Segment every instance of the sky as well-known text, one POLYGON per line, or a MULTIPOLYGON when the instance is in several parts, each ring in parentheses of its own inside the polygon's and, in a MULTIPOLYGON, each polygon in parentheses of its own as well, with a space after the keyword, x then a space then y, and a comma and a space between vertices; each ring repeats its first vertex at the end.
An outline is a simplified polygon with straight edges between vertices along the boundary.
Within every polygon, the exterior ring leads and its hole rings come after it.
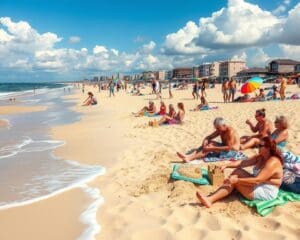
POLYGON ((300 14, 300 0, 216 0, 212 1, 196 0, 153 0, 149 1, 125 0, 94 1, 88 0, 0 0, 0 81, 4 82, 23 81, 55 81, 78 80, 95 76, 112 74, 117 72, 130 73, 136 73, 148 70, 169 70, 176 67, 188 67, 197 66, 206 62, 225 60, 245 60, 248 67, 256 66, 263 67, 273 58, 288 58, 300 60, 300 34, 299 30, 300 14))

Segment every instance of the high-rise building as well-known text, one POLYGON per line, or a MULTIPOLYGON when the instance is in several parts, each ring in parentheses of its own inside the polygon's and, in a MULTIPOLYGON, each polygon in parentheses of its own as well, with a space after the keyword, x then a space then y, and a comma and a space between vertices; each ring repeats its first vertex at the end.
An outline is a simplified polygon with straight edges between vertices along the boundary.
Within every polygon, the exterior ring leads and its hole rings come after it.
POLYGON ((245 69, 246 69, 246 63, 243 61, 222 61, 224 62, 220 62, 219 69, 219 76, 222 80, 226 79, 230 79, 232 77, 237 75, 237 73, 245 69))
POLYGON ((192 78, 193 76, 193 68, 177 68, 173 69, 173 78, 192 78))

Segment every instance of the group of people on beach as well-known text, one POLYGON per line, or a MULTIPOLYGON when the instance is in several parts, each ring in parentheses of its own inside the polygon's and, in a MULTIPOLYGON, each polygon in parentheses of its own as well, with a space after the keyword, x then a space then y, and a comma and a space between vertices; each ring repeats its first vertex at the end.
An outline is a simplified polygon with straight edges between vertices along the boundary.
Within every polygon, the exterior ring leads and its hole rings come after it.
POLYGON ((223 81, 222 86, 222 90, 224 103, 233 102, 234 102, 235 92, 236 94, 237 88, 237 83, 234 77, 233 76, 230 80, 226 79, 223 81))
POLYGON ((201 92, 201 97, 205 97, 207 96, 206 89, 207 87, 208 89, 208 83, 206 79, 202 79, 204 80, 202 82, 198 81, 197 81, 193 84, 193 88, 192 95, 194 99, 200 99, 200 95, 199 92, 201 92))
POLYGON ((168 108, 168 112, 166 106, 164 102, 162 100, 160 103, 160 107, 158 112, 154 102, 153 101, 149 101, 149 105, 144 107, 136 113, 132 114, 137 117, 144 116, 151 117, 158 116, 162 116, 160 117, 162 118, 157 121, 149 121, 149 125, 152 126, 157 126, 165 124, 179 124, 183 122, 185 115, 185 111, 184 104, 181 102, 177 103, 177 107, 178 109, 176 113, 176 111, 173 104, 169 104, 168 108))
POLYGON ((254 134, 250 136, 242 136, 240 139, 237 132, 232 126, 229 126, 223 118, 215 118, 214 123, 215 132, 205 137, 200 147, 188 154, 176 153, 185 162, 189 162, 198 159, 205 159, 207 155, 218 157, 225 152, 238 152, 250 148, 258 148, 258 154, 253 157, 240 161, 231 161, 220 166, 223 172, 227 168, 236 168, 219 188, 213 193, 206 196, 200 192, 196 192, 199 200, 204 206, 209 207, 215 202, 229 195, 235 189, 239 192, 246 198, 252 200, 271 200, 276 198, 280 188, 290 191, 300 193, 300 158, 294 155, 286 149, 288 138, 288 122, 286 116, 278 116, 275 120, 275 129, 273 132, 273 124, 266 116, 265 109, 259 109, 255 112, 256 124, 253 124, 250 120, 246 120, 246 123, 254 134), (243 168, 253 166, 253 172, 250 173, 243 168), (214 141, 216 137, 221 137, 221 142, 214 141))

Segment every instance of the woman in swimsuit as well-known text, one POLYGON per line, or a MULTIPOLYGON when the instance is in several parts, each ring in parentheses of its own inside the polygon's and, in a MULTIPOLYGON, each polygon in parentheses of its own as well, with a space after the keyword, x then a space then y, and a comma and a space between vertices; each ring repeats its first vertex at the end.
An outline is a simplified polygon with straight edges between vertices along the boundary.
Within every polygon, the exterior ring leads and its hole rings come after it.
POLYGON ((149 101, 149 105, 148 107, 146 106, 141 109, 141 110, 136 113, 132 113, 137 117, 144 116, 150 116, 148 117, 154 116, 155 112, 156 114, 156 109, 155 105, 153 101, 149 101))
MULTIPOLYGON (((278 148, 283 151, 285 148, 287 143, 288 135, 288 122, 286 117, 284 116, 277 116, 274 122, 275 126, 275 132, 274 130, 271 134, 271 138, 276 142, 278 148)), ((255 138, 252 138, 247 142, 245 144, 241 145, 241 150, 242 150, 254 147, 258 145, 261 139, 253 137, 255 138)))
POLYGON ((180 102, 180 103, 177 104, 178 109, 178 113, 176 115, 173 119, 168 120, 168 124, 181 124, 183 121, 185 114, 184 104, 180 102))
MULTIPOLYGON (((265 108, 256 110, 255 117, 257 121, 257 124, 255 125, 254 126, 250 120, 246 120, 246 124, 248 124, 249 125, 252 132, 257 134, 250 136, 245 136, 241 137, 240 141, 242 145, 241 146, 241 150, 246 149, 245 147, 245 145, 248 149, 247 144, 252 138, 262 138, 262 137, 271 135, 271 134, 273 127, 272 123, 270 120, 266 119, 265 108)), ((251 147, 253 147, 252 144, 251 147)))
POLYGON ((201 96, 200 101, 201 99, 201 103, 198 105, 197 105, 195 109, 191 110, 192 111, 207 110, 209 107, 207 100, 203 97, 205 96, 201 96))
POLYGON ((160 111, 156 114, 159 115, 163 115, 161 116, 166 115, 166 106, 164 102, 162 101, 161 100, 160 111))
POLYGON ((82 106, 96 105, 97 103, 97 101, 92 92, 88 92, 88 96, 86 100, 84 101, 82 106))
POLYGON ((228 168, 236 168, 228 178, 224 182, 224 184, 213 193, 206 196, 200 192, 197 192, 197 197, 202 204, 208 208, 212 206, 213 203, 228 196, 235 189, 239 192, 246 198, 250 200, 261 200, 266 201, 275 199, 277 197, 283 176, 283 172, 282 168, 283 160, 281 155, 276 146, 276 143, 269 137, 263 137, 259 145, 259 154, 248 160, 231 162, 221 166, 221 170, 228 168), (242 168, 253 166, 253 174, 249 173, 242 168))
MULTIPOLYGON (((169 104, 169 110, 168 114, 163 116, 158 122, 156 122, 157 125, 161 125, 165 123, 169 123, 167 122, 175 118, 176 114, 175 108, 174 108, 173 104, 169 104)), ((155 125, 154 124, 154 121, 150 121, 149 124, 151 126, 155 125)))

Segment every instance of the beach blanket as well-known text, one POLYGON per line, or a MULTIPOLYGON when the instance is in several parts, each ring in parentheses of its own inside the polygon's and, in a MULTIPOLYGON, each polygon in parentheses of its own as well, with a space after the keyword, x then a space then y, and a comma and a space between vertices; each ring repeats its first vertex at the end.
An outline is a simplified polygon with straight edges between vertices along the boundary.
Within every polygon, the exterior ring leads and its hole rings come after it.
POLYGON ((241 198, 240 200, 244 203, 250 207, 255 207, 258 214, 262 216, 265 216, 271 213, 276 206, 281 206, 285 204, 289 201, 295 202, 296 201, 300 201, 300 194, 284 191, 280 189, 278 195, 276 199, 267 201, 257 200, 249 200, 242 197, 241 198))
POLYGON ((204 107, 200 108, 200 111, 207 110, 219 109, 218 108, 218 106, 211 107, 207 106, 202 106, 204 107))
POLYGON ((181 176, 177 171, 180 166, 180 164, 174 164, 173 169, 171 176, 172 179, 188 181, 194 183, 201 185, 208 185, 209 183, 207 170, 201 168, 202 178, 197 179, 193 178, 189 178, 184 176, 181 176))
POLYGON ((206 162, 227 161, 225 160, 245 160, 249 158, 243 153, 239 151, 222 151, 218 153, 213 152, 211 153, 210 153, 205 157, 202 159, 206 162))

